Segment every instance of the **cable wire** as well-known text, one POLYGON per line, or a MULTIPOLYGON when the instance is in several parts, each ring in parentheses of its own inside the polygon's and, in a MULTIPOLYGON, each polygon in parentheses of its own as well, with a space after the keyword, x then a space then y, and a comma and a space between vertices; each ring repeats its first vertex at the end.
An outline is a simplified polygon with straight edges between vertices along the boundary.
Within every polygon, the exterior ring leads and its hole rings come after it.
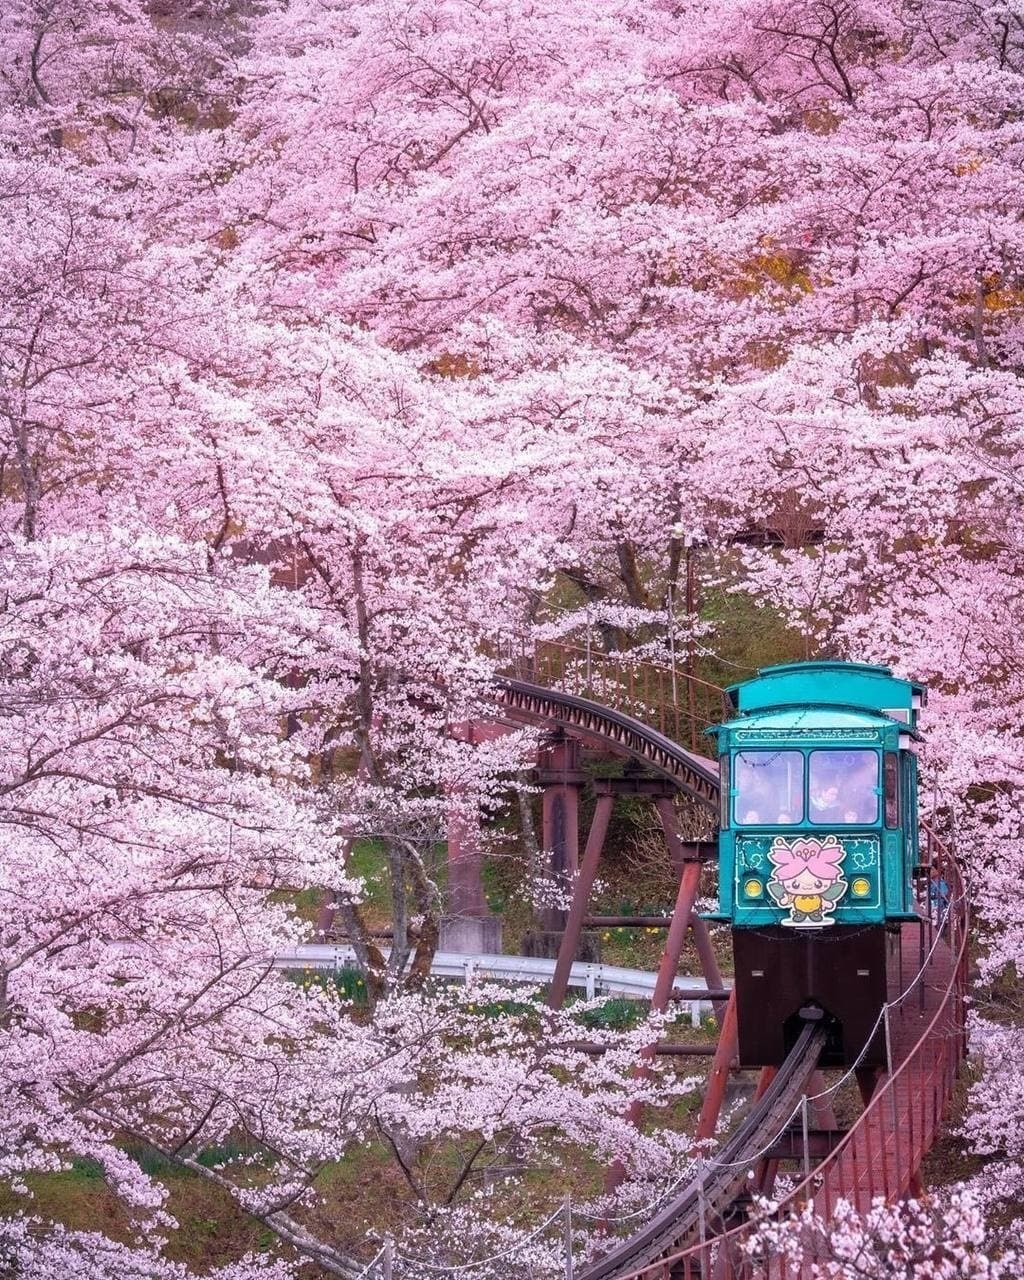
POLYGON ((422 1267, 429 1271, 439 1274, 457 1274, 473 1270, 513 1256, 550 1227, 565 1211, 561 1205, 548 1219, 521 1241, 501 1253, 469 1263, 449 1266, 428 1263, 423 1260, 396 1253, 396 1259, 411 1265, 422 1267))

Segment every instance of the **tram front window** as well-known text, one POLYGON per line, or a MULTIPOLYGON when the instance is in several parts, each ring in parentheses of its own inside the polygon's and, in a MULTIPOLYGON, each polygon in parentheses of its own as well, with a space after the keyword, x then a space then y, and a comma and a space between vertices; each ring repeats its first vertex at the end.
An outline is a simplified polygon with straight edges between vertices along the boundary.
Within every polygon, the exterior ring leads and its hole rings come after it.
POLYGON ((803 755, 797 751, 748 751, 736 753, 734 776, 735 787, 734 814, 737 825, 786 825, 800 822, 803 817, 803 755))
POLYGON ((825 825, 874 824, 878 818, 879 796, 879 758, 874 750, 822 750, 811 752, 809 758, 809 816, 812 823, 825 825))

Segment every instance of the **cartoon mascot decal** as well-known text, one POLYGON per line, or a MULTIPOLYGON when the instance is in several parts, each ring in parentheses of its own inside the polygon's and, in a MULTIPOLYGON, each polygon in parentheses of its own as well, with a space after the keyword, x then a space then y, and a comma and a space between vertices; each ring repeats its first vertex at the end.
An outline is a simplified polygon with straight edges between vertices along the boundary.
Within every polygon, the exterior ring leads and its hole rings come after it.
POLYGON ((789 907, 789 916, 781 921, 782 925, 803 928, 823 927, 834 922, 829 918, 846 892, 848 885, 840 865, 845 857, 845 850, 834 834, 821 839, 814 837, 789 839, 776 837, 768 853, 774 870, 767 884, 767 892, 780 907, 789 907))

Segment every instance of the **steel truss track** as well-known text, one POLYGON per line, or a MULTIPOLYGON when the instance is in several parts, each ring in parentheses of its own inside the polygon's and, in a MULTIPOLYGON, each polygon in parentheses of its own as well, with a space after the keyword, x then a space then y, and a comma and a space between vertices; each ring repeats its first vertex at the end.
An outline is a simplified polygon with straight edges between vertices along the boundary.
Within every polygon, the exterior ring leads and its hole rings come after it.
POLYGON ((681 1192, 636 1233, 578 1275, 578 1280, 607 1280, 657 1261, 661 1256, 700 1232, 702 1219, 709 1236, 720 1233, 725 1212, 746 1186, 748 1168, 782 1131, 797 1108, 826 1043, 827 1028, 820 1022, 807 1022, 793 1048, 768 1088, 721 1150, 681 1192))
POLYGON ((681 790, 714 814, 718 813, 719 795, 719 775, 714 763, 679 746, 666 736, 627 714, 574 695, 506 677, 495 679, 500 702, 512 719, 558 723, 582 736, 609 744, 672 780, 681 790))

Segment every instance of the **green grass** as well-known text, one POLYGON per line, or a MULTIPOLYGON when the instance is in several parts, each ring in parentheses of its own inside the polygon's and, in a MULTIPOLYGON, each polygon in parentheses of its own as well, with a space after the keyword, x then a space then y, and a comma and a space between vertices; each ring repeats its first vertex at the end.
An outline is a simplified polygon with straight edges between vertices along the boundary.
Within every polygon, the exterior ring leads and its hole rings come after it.
POLYGON ((484 894, 489 910, 495 914, 504 914, 508 907, 513 888, 508 879, 505 866, 502 862, 490 859, 483 859, 481 877, 484 894))
MULTIPOLYGON (((125 1142, 124 1149, 146 1174, 165 1182, 168 1178, 193 1177, 197 1176, 174 1161, 167 1158, 143 1143, 125 1142)), ((229 1138, 223 1142, 206 1147, 189 1155, 198 1164, 207 1168, 213 1168, 252 1157, 260 1152, 260 1148, 249 1140, 229 1138)), ((267 1157, 261 1157, 261 1163, 268 1165, 273 1162, 267 1157)), ((102 1169, 98 1174, 102 1178, 102 1169)))
MULTIPOLYGON (((390 877, 383 841, 374 840, 360 840, 354 842, 349 858, 348 871, 362 880, 364 885, 363 905, 376 920, 390 917, 391 898, 390 877)), ((289 889, 272 892, 269 896, 270 902, 287 903, 294 907, 301 918, 311 922, 315 920, 323 902, 323 889, 311 887, 298 890, 289 889)))
POLYGON ((96 1181, 102 1182, 105 1176, 102 1165, 94 1159, 89 1157, 76 1157, 72 1160, 71 1169, 66 1172, 65 1176, 72 1182, 86 1184, 96 1181))
POLYGON ((389 910, 391 900, 390 877, 383 841, 366 839, 354 841, 346 867, 349 873, 360 878, 364 885, 364 906, 389 910))
MULTIPOLYGON (((588 1027, 615 1030, 630 1029, 638 1025, 647 1017, 650 1002, 636 1000, 625 997, 608 997, 600 1007, 580 1010, 575 1016, 581 1025, 588 1027)), ((482 1018, 525 1017, 540 1011, 544 1004, 544 996, 537 995, 527 1000, 482 1001, 469 1006, 469 1010, 482 1018)), ((571 1012, 573 1005, 585 1002, 583 997, 576 993, 571 993, 566 1006, 571 1012)))
POLYGON ((579 1012, 579 1021, 588 1027, 611 1030, 626 1030, 634 1028, 646 1018, 650 1007, 648 1002, 634 1000, 623 997, 611 997, 601 1007, 579 1012))
POLYGON ((723 586, 702 588, 700 602, 700 619, 715 624, 715 630, 706 643, 714 654, 698 657, 696 674, 702 679, 724 686, 751 678, 759 667, 803 659, 809 656, 805 638, 787 623, 777 609, 765 603, 763 598, 742 590, 731 590, 727 572, 723 586))
POLYGON ((340 998, 359 1006, 366 1006, 367 996, 365 979, 358 969, 347 965, 335 970, 304 970, 290 969, 285 971, 286 978, 303 987, 316 986, 335 991, 340 998))
POLYGON ((323 898, 323 891, 317 888, 307 888, 299 891, 283 891, 271 895, 271 901, 286 902, 294 906, 298 915, 305 920, 314 921, 320 908, 323 898))

